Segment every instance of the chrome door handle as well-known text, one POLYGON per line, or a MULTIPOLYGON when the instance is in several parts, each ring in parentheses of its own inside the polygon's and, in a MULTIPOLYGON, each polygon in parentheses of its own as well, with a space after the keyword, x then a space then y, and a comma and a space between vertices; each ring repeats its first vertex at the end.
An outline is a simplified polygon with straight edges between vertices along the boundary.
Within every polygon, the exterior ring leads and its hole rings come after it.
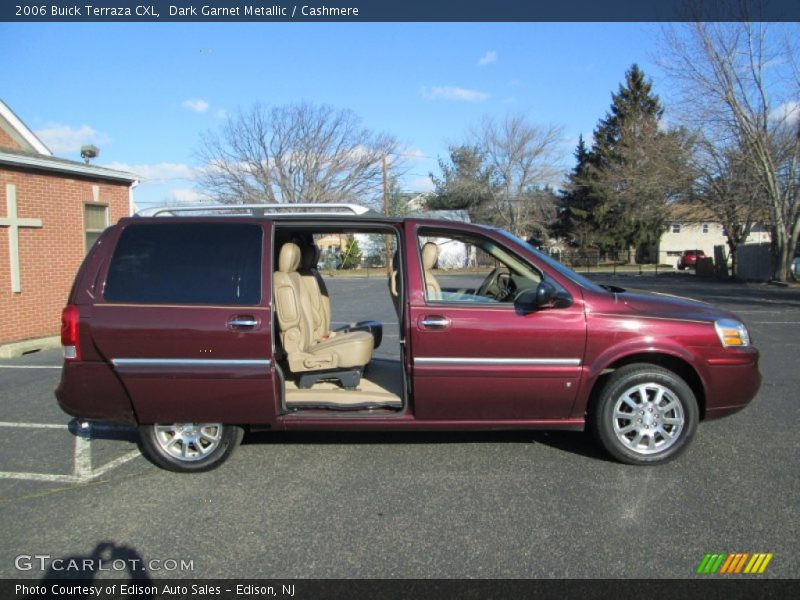
POLYGON ((254 317, 250 316, 237 316, 229 320, 227 324, 231 328, 239 329, 242 328, 252 328, 258 325, 258 321, 254 317))
POLYGON ((425 328, 432 329, 443 329, 448 328, 451 322, 449 318, 443 316, 435 315, 430 315, 422 318, 420 325, 425 328))

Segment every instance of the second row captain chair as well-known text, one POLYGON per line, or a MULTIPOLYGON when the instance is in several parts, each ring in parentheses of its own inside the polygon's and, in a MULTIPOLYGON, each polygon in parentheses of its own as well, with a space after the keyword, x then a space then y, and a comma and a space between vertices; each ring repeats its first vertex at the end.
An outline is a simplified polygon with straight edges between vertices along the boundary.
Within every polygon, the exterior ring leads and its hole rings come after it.
POLYGON ((286 354, 290 371, 297 375, 297 383, 299 388, 310 388, 316 381, 337 379, 344 388, 355 389, 360 381, 364 366, 372 359, 374 337, 365 331, 338 334, 330 339, 317 339, 314 333, 312 313, 308 296, 304 291, 301 276, 297 270, 301 260, 301 252, 299 246, 293 243, 284 243, 279 252, 278 268, 273 277, 275 308, 282 346, 286 354))
POLYGON ((300 269, 302 286, 308 298, 311 311, 311 320, 315 339, 322 341, 333 339, 344 334, 359 331, 369 332, 374 338, 374 348, 378 348, 382 340, 382 323, 373 320, 356 322, 345 326, 332 329, 331 324, 331 303, 325 283, 318 269, 318 265, 320 254, 319 248, 312 241, 301 248, 301 262, 300 269))

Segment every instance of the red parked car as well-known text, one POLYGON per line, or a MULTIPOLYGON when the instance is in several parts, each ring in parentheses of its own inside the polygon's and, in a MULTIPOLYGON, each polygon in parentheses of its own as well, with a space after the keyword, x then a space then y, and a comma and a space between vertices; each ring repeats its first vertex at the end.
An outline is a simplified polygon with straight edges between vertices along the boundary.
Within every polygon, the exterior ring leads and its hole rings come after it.
MULTIPOLYGON (((56 395, 61 408, 79 419, 121 422, 139 426, 141 451, 155 464, 177 471, 201 471, 220 465, 239 442, 244 429, 321 430, 591 429, 611 455, 628 464, 655 464, 670 460, 686 447, 700 422, 744 409, 759 389, 758 352, 751 344, 746 326, 733 314, 704 303, 662 295, 632 293, 600 285, 581 277, 507 232, 486 226, 412 218, 387 218, 354 205, 296 206, 265 206, 165 209, 122 220, 102 233, 79 270, 62 319, 64 366, 56 395), (382 336, 382 323, 367 319, 339 329, 332 327, 331 314, 338 307, 318 269, 319 243, 371 235, 393 253, 385 292, 396 310, 399 334, 382 336), (384 343, 383 359, 373 354, 384 343)), ((369 318, 372 306, 366 301, 346 307, 369 318)))
POLYGON ((702 250, 685 250, 679 259, 677 266, 679 270, 684 270, 687 268, 695 268, 698 260, 699 259, 707 258, 702 250))

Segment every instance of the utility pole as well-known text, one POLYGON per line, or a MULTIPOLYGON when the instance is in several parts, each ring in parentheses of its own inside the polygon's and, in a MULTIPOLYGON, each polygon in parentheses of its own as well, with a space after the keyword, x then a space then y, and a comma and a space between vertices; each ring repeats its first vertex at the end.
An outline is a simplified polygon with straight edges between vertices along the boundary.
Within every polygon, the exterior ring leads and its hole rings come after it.
MULTIPOLYGON (((384 215, 389 217, 389 199, 388 184, 387 161, 386 155, 384 155, 382 161, 383 185, 383 201, 384 215)), ((392 269, 390 251, 391 253, 391 244, 389 235, 384 234, 385 252, 386 272, 390 277, 392 269)))

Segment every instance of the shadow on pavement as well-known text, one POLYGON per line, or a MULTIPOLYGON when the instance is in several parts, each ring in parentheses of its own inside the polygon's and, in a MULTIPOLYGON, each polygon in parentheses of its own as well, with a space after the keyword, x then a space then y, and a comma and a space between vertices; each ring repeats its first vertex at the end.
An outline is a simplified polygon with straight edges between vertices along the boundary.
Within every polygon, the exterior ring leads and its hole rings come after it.
POLYGON ((516 444, 537 443, 562 451, 607 462, 614 462, 597 444, 589 433, 570 431, 529 431, 509 430, 505 431, 439 431, 421 432, 417 431, 399 432, 340 432, 335 431, 297 432, 250 432, 245 435, 243 444, 263 445, 274 444, 354 445, 473 444, 516 444))

